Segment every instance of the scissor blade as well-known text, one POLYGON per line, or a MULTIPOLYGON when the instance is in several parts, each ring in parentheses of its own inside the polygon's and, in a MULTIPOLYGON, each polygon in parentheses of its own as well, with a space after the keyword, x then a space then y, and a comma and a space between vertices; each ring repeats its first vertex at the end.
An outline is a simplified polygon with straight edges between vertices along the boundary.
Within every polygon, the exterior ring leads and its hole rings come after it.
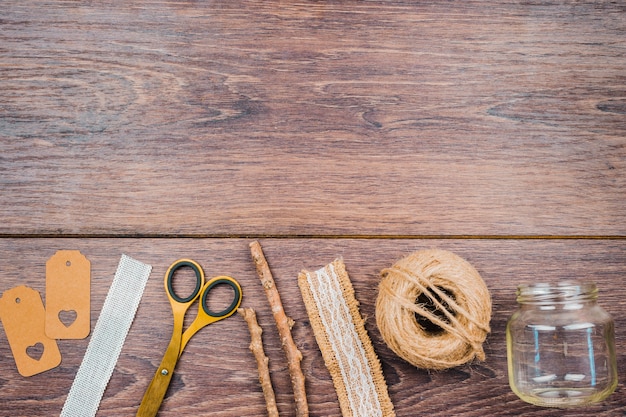
POLYGON ((144 395, 141 403, 136 415, 138 417, 153 417, 157 414, 169 385, 174 372, 175 367, 178 360, 180 347, 180 337, 172 339, 164 356, 162 361, 144 395))

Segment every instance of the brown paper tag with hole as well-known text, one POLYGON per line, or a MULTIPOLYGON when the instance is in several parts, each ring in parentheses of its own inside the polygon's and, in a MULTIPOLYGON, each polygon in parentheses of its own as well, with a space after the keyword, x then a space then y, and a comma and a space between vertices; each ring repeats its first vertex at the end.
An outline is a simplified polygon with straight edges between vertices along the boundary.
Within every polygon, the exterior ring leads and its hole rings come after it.
POLYGON ((46 263, 46 297, 45 331, 48 337, 56 339, 84 339, 90 334, 90 261, 77 250, 59 250, 46 263))
POLYGON ((39 292, 26 286, 19 286, 4 292, 0 300, 0 317, 12 351, 16 364, 19 373, 25 377, 34 375, 56 367, 61 363, 61 356, 56 340, 49 338, 45 333, 45 312, 43 303, 39 292))

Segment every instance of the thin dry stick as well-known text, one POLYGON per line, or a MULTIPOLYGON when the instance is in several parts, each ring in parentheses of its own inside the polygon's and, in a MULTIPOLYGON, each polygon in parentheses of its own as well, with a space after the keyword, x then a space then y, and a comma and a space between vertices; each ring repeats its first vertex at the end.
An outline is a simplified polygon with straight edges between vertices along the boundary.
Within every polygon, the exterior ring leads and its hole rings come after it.
POLYGON ((238 313, 244 318, 248 325, 251 337, 251 342, 249 346, 250 351, 254 354, 258 366, 259 378, 266 402, 268 417, 279 417, 274 391, 272 386, 268 364, 269 360, 264 351, 262 340, 262 329, 258 324, 255 311, 251 308, 239 308, 238 313))
POLYGON ((302 358, 302 354, 297 348, 292 338, 291 331, 294 321, 286 316, 281 300, 268 264, 263 253, 261 246, 256 240, 250 244, 251 252, 258 274, 267 297, 274 317, 281 340, 282 346, 287 358, 288 367, 294 392, 294 396, 296 405, 296 417, 308 417, 309 413, 305 387, 305 379, 300 364, 302 358))

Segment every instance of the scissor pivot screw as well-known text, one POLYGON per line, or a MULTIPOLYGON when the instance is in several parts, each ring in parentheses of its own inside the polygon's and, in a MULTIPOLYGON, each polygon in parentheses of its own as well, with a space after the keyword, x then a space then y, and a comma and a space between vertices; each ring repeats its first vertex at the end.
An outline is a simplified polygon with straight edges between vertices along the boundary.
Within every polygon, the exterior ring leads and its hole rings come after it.
POLYGON ((167 373, 169 373, 167 369, 163 369, 161 372, 161 374, 165 376, 169 374, 167 373))

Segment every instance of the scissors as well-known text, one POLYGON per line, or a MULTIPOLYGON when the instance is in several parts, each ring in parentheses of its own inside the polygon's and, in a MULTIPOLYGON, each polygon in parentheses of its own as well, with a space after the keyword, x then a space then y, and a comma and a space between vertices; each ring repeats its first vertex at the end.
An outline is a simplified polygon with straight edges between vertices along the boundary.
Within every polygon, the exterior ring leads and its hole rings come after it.
POLYGON ((202 328, 208 325, 231 316, 238 308, 242 299, 242 291, 238 282, 233 278, 226 276, 214 277, 205 283, 204 272, 198 263, 189 259, 181 259, 176 261, 170 266, 165 275, 164 282, 165 289, 172 308, 174 319, 173 333, 169 344, 161 363, 145 393, 136 415, 138 417, 152 417, 157 414, 173 375, 175 367, 186 345, 191 337, 202 328), (188 297, 181 297, 176 294, 173 287, 173 275, 180 267, 189 267, 195 272, 196 284, 194 291, 188 297), (217 312, 212 311, 207 304, 208 296, 211 290, 219 285, 226 285, 231 287, 234 293, 232 301, 228 307, 221 311, 217 312), (199 306, 197 316, 190 326, 183 332, 184 319, 186 311, 199 297, 199 306))

